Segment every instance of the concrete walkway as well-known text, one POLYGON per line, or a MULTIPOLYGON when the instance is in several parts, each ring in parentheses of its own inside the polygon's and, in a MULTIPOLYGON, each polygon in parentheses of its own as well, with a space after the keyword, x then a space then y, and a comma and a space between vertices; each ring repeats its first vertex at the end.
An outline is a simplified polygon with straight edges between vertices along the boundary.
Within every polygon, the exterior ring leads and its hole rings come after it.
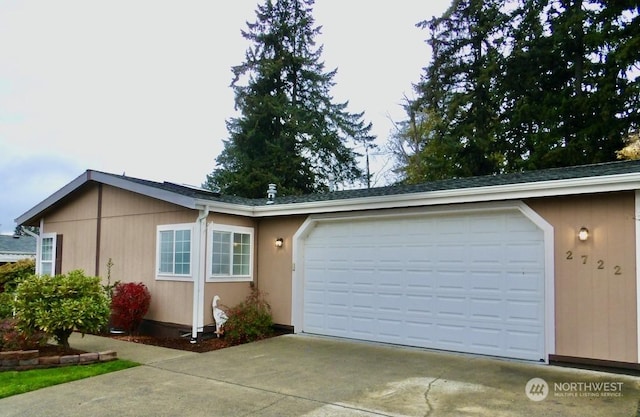
POLYGON ((241 346, 200 354, 172 350, 89 336, 71 341, 72 346, 90 350, 115 349, 120 357, 146 363, 138 367, 40 390, 0 400, 0 415, 4 417, 83 416, 356 416, 614 416, 638 417, 640 396, 640 378, 459 354, 448 354, 423 350, 300 335, 287 335, 241 346))

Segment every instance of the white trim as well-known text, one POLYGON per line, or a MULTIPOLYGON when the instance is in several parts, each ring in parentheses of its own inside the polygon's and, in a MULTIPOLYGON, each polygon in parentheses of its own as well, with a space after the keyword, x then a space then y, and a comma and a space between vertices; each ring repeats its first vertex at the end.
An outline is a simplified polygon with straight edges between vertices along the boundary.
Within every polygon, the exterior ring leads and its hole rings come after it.
POLYGON ((0 254, 0 262, 12 263, 15 262, 25 259, 31 259, 35 260, 36 259, 34 254, 32 253, 14 252, 4 252, 0 254))
POLYGON ((198 333, 204 331, 204 284, 206 273, 207 234, 207 227, 206 223, 209 213, 208 207, 200 211, 194 225, 195 234, 192 239, 192 243, 193 252, 198 254, 195 262, 192 266, 192 270, 194 279, 193 290, 192 331, 192 341, 197 341, 198 333))
POLYGON ((640 190, 635 190, 635 197, 634 219, 635 227, 635 244, 636 276, 636 308, 637 336, 636 349, 637 347, 637 360, 640 364, 640 190))
POLYGON ((550 355, 555 353, 555 335, 554 250, 554 230, 552 225, 521 201, 513 202, 481 203, 447 207, 426 207, 419 209, 411 208, 404 210, 387 211, 375 213, 328 214, 309 216, 298 229, 293 237, 292 257, 293 261, 292 284, 292 313, 291 320, 295 333, 300 333, 304 327, 304 241, 318 224, 324 222, 345 220, 355 217, 359 220, 377 218, 403 218, 444 214, 466 214, 480 212, 519 211, 543 231, 544 239, 545 266, 544 299, 545 310, 544 315, 544 333, 545 343, 544 350, 545 363, 548 363, 550 355))
POLYGON ((194 227, 194 223, 185 223, 179 224, 156 225, 156 252, 155 275, 155 279, 159 281, 185 281, 189 282, 193 281, 194 274, 195 270, 194 263, 195 258, 194 255, 195 248, 194 241, 195 232, 194 227), (190 261, 189 274, 161 273, 160 270, 160 241, 159 237, 161 231, 182 231, 187 230, 191 231, 190 240, 190 261))
POLYGON ((556 197, 560 196, 580 194, 587 194, 640 189, 640 173, 625 174, 577 178, 573 179, 545 181, 478 187, 383 195, 285 204, 279 205, 276 198, 276 204, 253 207, 229 204, 222 208, 218 202, 212 206, 216 211, 223 208, 227 210, 229 214, 239 214, 260 217, 324 213, 335 213, 358 210, 374 210, 404 207, 433 206, 439 205, 525 199, 552 196, 556 197))
POLYGON ((56 271, 57 241, 57 233, 44 233, 40 235, 38 243, 38 256, 36 266, 37 274, 42 275, 43 273, 42 262, 43 264, 42 255, 42 241, 45 239, 52 239, 52 244, 51 254, 52 258, 51 261, 46 261, 51 263, 51 271, 50 275, 54 276, 56 271))
MULTIPOLYGON (((226 224, 218 224, 211 222, 207 228, 207 245, 209 249, 206 255, 206 282, 216 283, 231 282, 250 282, 254 280, 254 264, 255 242, 255 231, 253 227, 238 226, 226 224), (216 275, 212 274, 212 254, 213 244, 212 246, 213 233, 217 231, 244 234, 248 234, 250 237, 249 270, 249 275, 232 275, 231 270, 229 275, 216 275)), ((231 269, 234 265, 230 265, 231 269)))
POLYGON ((544 321, 545 331, 545 363, 549 364, 549 355, 555 354, 555 254, 555 242, 554 229, 552 225, 536 212, 524 203, 520 201, 519 208, 520 212, 542 230, 544 235, 545 267, 544 297, 545 311, 545 317, 544 321))
POLYGON ((39 234, 37 235, 36 246, 35 268, 35 272, 36 276, 41 274, 40 268, 41 246, 42 235, 44 231, 44 218, 41 218, 39 222, 39 234))

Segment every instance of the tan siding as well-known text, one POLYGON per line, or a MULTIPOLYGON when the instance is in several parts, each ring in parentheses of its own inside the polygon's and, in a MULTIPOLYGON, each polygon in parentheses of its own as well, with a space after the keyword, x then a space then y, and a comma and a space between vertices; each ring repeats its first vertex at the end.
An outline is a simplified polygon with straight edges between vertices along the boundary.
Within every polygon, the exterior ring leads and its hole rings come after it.
POLYGON ((156 256, 156 226, 166 224, 194 223, 198 215, 197 211, 192 210, 109 186, 103 186, 103 193, 101 256, 100 275, 105 279, 107 275, 107 263, 110 257, 113 263, 111 274, 112 282, 118 280, 125 282, 142 282, 148 287, 152 295, 151 306, 146 318, 154 320, 186 325, 190 325, 192 320, 192 308, 193 286, 192 282, 172 281, 159 281, 155 280, 156 256))
POLYGON ((220 301, 219 306, 226 310, 237 305, 244 300, 251 293, 251 283, 247 282, 228 282, 212 283, 210 282, 205 284, 204 307, 204 325, 214 324, 214 320, 212 314, 212 305, 213 297, 216 295, 220 296, 220 301))
POLYGON ((272 308, 274 322, 278 324, 291 325, 292 305, 292 237, 305 220, 305 216, 296 216, 294 217, 264 219, 260 220, 258 242, 259 251, 258 256, 258 282, 259 288, 267 293, 267 298, 272 308), (280 237, 284 239, 283 247, 279 248, 275 247, 275 240, 280 237))
POLYGON ((98 187, 89 185, 80 190, 75 195, 73 200, 67 201, 58 206, 56 210, 48 213, 44 217, 45 223, 43 233, 54 233, 63 235, 62 260, 62 274, 77 269, 84 270, 87 275, 95 275, 95 260, 97 228, 98 196, 98 187))
POLYGON ((191 326, 193 311, 193 282, 161 281, 154 281, 150 290, 152 294, 152 301, 149 312, 146 317, 150 319, 162 322, 173 323, 184 325, 188 327, 191 326))
POLYGON ((596 195, 576 196, 530 200, 526 203, 554 226, 555 240, 555 276, 556 354, 560 355, 637 363, 636 290, 634 194, 627 192, 596 195), (583 226, 589 228, 590 236, 586 242, 578 241, 577 232, 583 226), (615 274, 619 267, 620 275, 615 274))

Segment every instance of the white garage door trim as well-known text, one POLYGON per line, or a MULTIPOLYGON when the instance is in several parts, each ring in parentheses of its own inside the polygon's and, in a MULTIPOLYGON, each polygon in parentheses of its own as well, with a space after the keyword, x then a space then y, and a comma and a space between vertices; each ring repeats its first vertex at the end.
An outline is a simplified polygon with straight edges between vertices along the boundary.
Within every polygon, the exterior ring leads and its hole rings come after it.
POLYGON ((292 302, 292 321, 295 332, 301 332, 304 327, 304 244, 306 239, 317 225, 323 222, 332 222, 354 218, 359 220, 389 218, 400 218, 446 214, 465 214, 507 211, 518 211, 542 230, 544 237, 544 246, 545 260, 544 271, 545 275, 544 292, 544 306, 545 310, 544 325, 545 350, 544 357, 547 363, 549 355, 555 353, 554 286, 554 236, 553 227, 523 202, 512 202, 467 204, 451 207, 432 207, 409 209, 388 210, 377 212, 363 212, 347 214, 331 214, 311 216, 303 223, 294 236, 293 245, 292 302))

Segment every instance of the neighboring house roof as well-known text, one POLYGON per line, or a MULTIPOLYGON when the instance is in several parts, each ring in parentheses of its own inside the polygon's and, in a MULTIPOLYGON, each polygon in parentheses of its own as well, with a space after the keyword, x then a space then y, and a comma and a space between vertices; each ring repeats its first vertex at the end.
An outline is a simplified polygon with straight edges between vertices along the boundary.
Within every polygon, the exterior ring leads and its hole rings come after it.
POLYGON ((22 236, 0 235, 0 263, 13 262, 22 259, 35 257, 36 253, 36 238, 29 236, 22 236))
POLYGON ((77 190, 89 183, 102 183, 196 210, 207 208, 220 212, 258 217, 335 212, 368 209, 375 209, 516 199, 640 189, 640 161, 617 161, 614 162, 504 174, 442 180, 413 185, 404 185, 348 190, 293 196, 276 197, 275 204, 267 204, 266 193, 264 199, 250 199, 213 192, 195 187, 166 182, 158 182, 97 171, 89 170, 16 219, 17 224, 29 224, 35 222, 48 210, 77 190))

